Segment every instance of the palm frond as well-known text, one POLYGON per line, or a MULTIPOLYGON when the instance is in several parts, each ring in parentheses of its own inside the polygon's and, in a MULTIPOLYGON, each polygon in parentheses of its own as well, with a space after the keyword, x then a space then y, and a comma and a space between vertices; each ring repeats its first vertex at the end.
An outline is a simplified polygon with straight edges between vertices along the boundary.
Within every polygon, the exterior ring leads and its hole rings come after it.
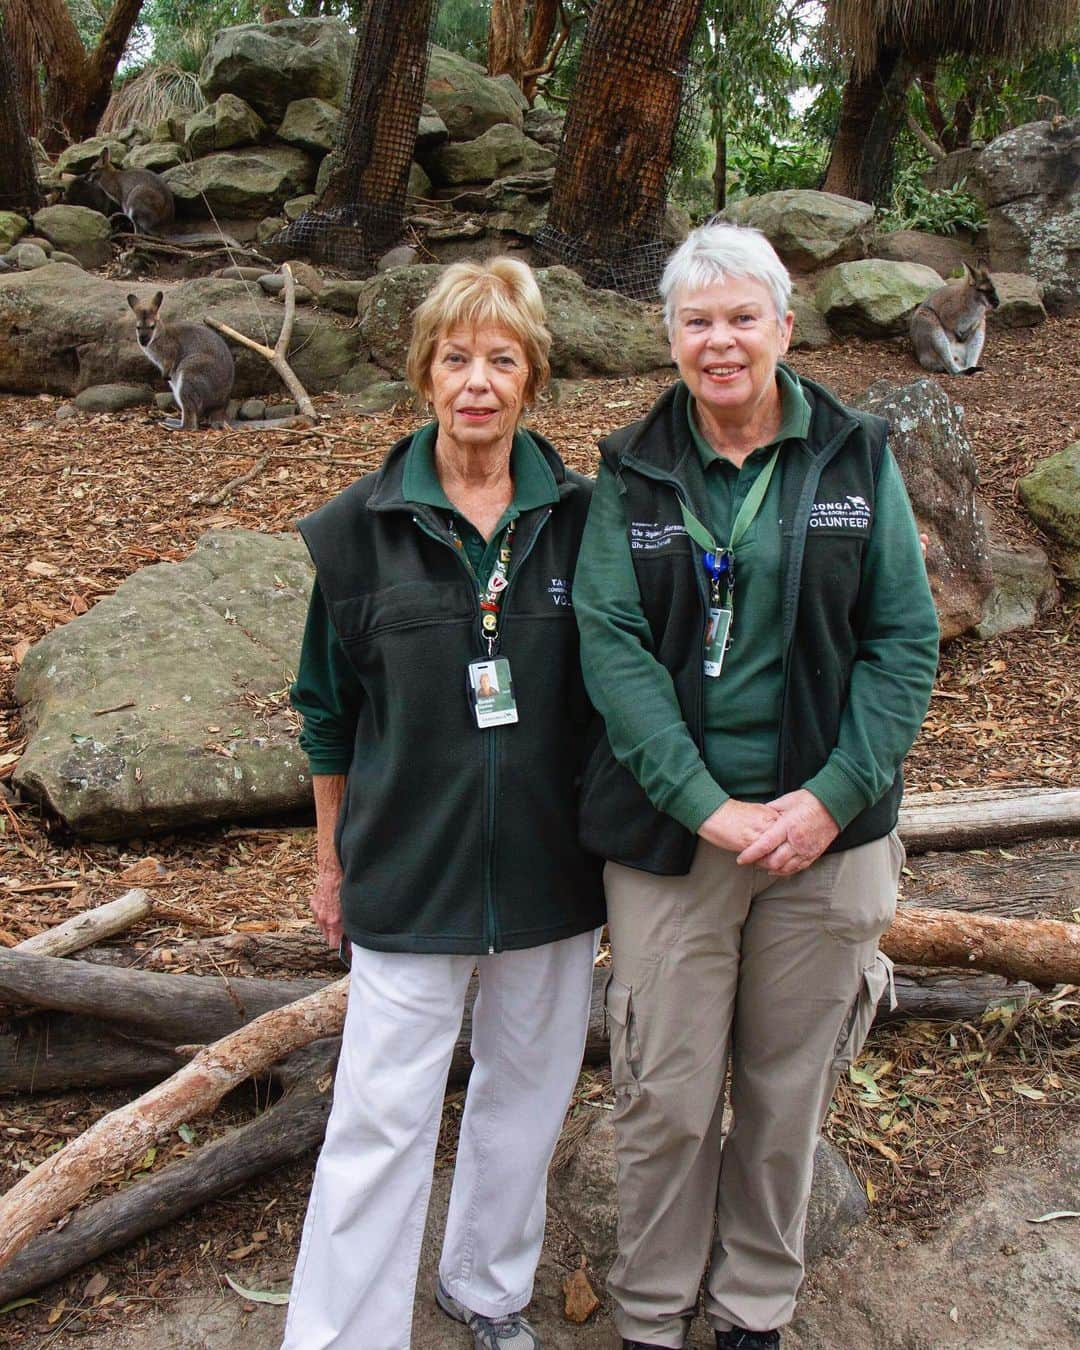
POLYGON ((184 118, 206 106, 196 75, 173 64, 163 63, 146 66, 113 93, 99 123, 99 134, 105 134, 136 123, 151 127, 166 117, 184 118))

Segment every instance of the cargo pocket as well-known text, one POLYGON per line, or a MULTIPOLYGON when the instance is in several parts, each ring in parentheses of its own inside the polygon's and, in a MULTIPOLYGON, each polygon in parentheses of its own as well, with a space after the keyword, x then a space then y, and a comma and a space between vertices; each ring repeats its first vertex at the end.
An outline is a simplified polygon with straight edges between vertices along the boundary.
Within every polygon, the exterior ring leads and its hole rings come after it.
POLYGON ((621 1095, 635 1097, 640 1095, 640 1053, 634 1015, 631 988, 610 976, 605 991, 605 1015, 608 1029, 613 1088, 617 1097, 621 1095))
POLYGON ((897 1007, 893 978, 893 961, 879 950, 872 964, 863 970, 856 996, 847 1013, 836 1042, 833 1060, 833 1071, 838 1074, 845 1073, 861 1051, 883 994, 888 990, 890 1011, 897 1007))

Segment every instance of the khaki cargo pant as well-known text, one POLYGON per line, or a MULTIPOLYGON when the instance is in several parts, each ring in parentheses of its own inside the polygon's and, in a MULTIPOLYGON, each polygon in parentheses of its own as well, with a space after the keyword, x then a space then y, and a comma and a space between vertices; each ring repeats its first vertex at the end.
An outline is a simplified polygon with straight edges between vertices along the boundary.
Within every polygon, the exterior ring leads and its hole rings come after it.
POLYGON ((775 878, 761 870, 739 867, 731 854, 700 841, 687 877, 655 876, 610 862, 604 871, 614 963, 606 998, 611 1047, 619 1205, 618 1254, 608 1279, 621 1336, 665 1348, 683 1346, 706 1265, 705 1312, 714 1329, 770 1330, 789 1322, 803 1275, 802 1246, 816 1141, 838 1076, 860 1049, 892 967, 876 946, 894 913, 903 849, 895 833, 868 844, 824 857, 796 876, 775 878), (725 1142, 721 1138, 725 1075, 731 1055, 733 1126, 725 1142))

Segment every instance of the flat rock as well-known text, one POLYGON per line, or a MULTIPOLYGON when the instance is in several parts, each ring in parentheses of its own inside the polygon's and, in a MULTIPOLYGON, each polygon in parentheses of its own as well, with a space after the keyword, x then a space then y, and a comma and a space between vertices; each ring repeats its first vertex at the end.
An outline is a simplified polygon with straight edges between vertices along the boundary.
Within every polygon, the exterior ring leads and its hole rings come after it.
POLYGON ((1041 296, 1040 288, 1034 278, 1023 274, 996 271, 991 275, 1000 301, 998 308, 987 311, 988 325, 1006 328, 1031 327, 1045 322, 1047 315, 1041 296))
POLYGON ((555 161, 555 152, 531 140, 515 126, 500 123, 473 140, 447 143, 440 146, 427 157, 424 165, 433 182, 442 186, 453 186, 468 183, 490 182, 502 176, 552 167, 555 161))
POLYGON ((786 265, 797 270, 811 270, 825 265, 862 257, 874 217, 874 207, 835 194, 799 189, 772 192, 745 198, 728 206, 721 215, 725 220, 759 229, 764 233, 786 265))
MULTIPOLYGON (((576 377, 588 374, 619 375, 641 373, 670 365, 670 353, 656 309, 609 291, 589 289, 575 272, 560 266, 535 271, 554 339, 551 357, 554 375, 576 377)), ((393 268, 364 282, 357 301, 360 337, 378 364, 393 377, 403 380, 413 311, 431 289, 443 269, 435 263, 393 268)))
POLYGON ((305 150, 320 154, 327 154, 336 143, 341 120, 341 111, 326 100, 312 97, 290 101, 276 134, 279 139, 305 150))
POLYGON ((924 379, 902 386, 884 380, 875 382, 854 404, 889 421, 889 445, 898 462, 920 530, 930 535, 927 566, 943 641, 974 628, 982 617, 984 605, 993 585, 987 527, 976 497, 979 479, 975 456, 963 425, 963 408, 952 402, 936 380, 924 379))
POLYGON ((1055 559, 1059 564, 1069 585, 1080 588, 1080 441, 1042 460, 1031 473, 1018 480, 1017 487, 1020 498, 1027 512, 1051 542, 1055 559))
POLYGON ((61 204, 40 209, 32 216, 35 230, 50 241, 55 249, 71 254, 84 267, 99 267, 112 260, 111 224, 105 215, 81 206, 61 204))
POLYGON ((185 126, 185 144, 189 156, 195 158, 215 152, 258 143, 267 132, 267 124, 248 103, 231 92, 225 92, 207 106, 187 119, 185 126))
POLYGON ((837 265, 824 274, 818 283, 815 295, 816 304, 834 331, 872 337, 906 334, 910 317, 918 305, 942 285, 942 279, 934 269, 919 264, 878 259, 863 259, 837 265))
POLYGON ((184 162, 186 157, 183 144, 173 141, 150 141, 132 148, 129 153, 126 168, 145 168, 159 174, 184 162))
POLYGON ((451 139, 465 141, 475 139, 497 123, 508 123, 520 130, 523 124, 523 114, 520 102, 505 82, 491 79, 483 67, 456 53, 432 44, 424 100, 434 108, 446 127, 451 139))
POLYGON ((154 392, 148 384, 120 384, 95 385, 82 390, 74 399, 74 404, 80 411, 93 413, 114 412, 135 406, 151 405, 154 400, 154 392))
POLYGON ((302 98, 315 97, 341 107, 346 88, 355 41, 346 24, 336 19, 295 18, 273 22, 241 25, 218 30, 212 39, 200 70, 200 83, 206 97, 210 100, 225 92, 233 93, 251 105, 269 124, 279 125, 290 102, 302 98))
POLYGON ((193 216, 205 217, 210 214, 257 219, 278 211, 285 202, 311 190, 315 181, 317 166, 312 156, 295 147, 276 144, 210 154, 193 162, 180 165, 162 175, 176 198, 178 208, 193 216))
POLYGON ((21 790, 48 803, 76 833, 99 839, 118 838, 195 823, 249 818, 302 808, 310 801, 310 782, 284 689, 299 652, 312 572, 299 537, 222 530, 205 535, 187 560, 142 568, 86 614, 51 632, 29 651, 18 674, 16 696, 32 736, 15 773, 21 790))

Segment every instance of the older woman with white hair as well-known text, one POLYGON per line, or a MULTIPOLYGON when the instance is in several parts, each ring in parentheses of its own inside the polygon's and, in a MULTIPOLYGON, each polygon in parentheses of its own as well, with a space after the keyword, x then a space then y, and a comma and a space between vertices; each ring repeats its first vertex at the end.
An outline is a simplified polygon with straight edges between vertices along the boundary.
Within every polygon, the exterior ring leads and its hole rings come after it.
POLYGON ((815 1146, 836 1080, 860 1049, 891 970, 876 944, 893 915, 903 851, 896 833, 902 761, 924 717, 936 668, 937 625, 914 520, 882 420, 850 408, 782 362, 791 337, 790 279, 772 248, 757 231, 712 223, 693 232, 669 261, 661 284, 672 354, 680 375, 644 419, 606 438, 574 587, 586 684, 607 728, 587 767, 581 808, 583 843, 603 856, 614 964, 606 998, 611 1040, 619 1194, 619 1253, 608 1280, 624 1348, 683 1346, 706 1267, 705 1313, 721 1350, 772 1350, 791 1317, 803 1272, 802 1249, 815 1146), (724 1084, 730 1064, 732 1124, 724 1138, 724 1084))
POLYGON ((435 1298, 479 1350, 539 1350, 540 1337, 524 1316, 544 1235, 546 1174, 580 1065, 587 1027, 598 926, 603 922, 600 865, 577 842, 576 806, 586 732, 594 720, 580 673, 577 630, 566 602, 592 483, 566 469, 551 444, 520 426, 524 412, 548 377, 550 336, 536 279, 520 260, 448 266, 415 314, 407 371, 435 418, 391 448, 383 464, 299 524, 317 571, 292 703, 301 711, 315 791, 318 876, 310 906, 327 941, 352 955, 349 999, 333 1103, 303 1232, 285 1334, 286 1350, 409 1350, 414 1294, 446 1082, 474 969, 480 983, 470 1028, 472 1059, 435 1298))

